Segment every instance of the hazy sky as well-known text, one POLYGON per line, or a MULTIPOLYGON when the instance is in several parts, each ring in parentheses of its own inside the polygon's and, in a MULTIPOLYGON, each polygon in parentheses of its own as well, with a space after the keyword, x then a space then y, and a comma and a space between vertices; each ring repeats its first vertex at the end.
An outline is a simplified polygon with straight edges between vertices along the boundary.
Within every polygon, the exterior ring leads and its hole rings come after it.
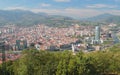
POLYGON ((3 10, 3 9, 6 10, 20 9, 25 10, 29 10, 35 12, 44 12, 49 14, 60 15, 70 16, 80 18, 80 17, 84 18, 85 17, 89 17, 105 13, 109 13, 113 14, 120 15, 120 0, 0 0, 0 9, 3 10))

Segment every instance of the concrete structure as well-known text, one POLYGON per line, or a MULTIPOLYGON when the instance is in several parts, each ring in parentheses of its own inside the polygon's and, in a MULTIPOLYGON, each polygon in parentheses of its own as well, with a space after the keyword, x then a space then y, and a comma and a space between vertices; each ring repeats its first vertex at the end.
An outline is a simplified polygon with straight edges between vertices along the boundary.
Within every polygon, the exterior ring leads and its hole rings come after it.
POLYGON ((27 40, 16 40, 16 46, 18 50, 22 50, 27 48, 27 40))
POLYGON ((75 49, 73 43, 72 46, 72 52, 75 53, 75 49))
POLYGON ((95 39, 96 43, 100 43, 100 26, 96 26, 95 29, 95 39))
POLYGON ((116 34, 114 30, 112 33, 112 37, 114 42, 114 44, 120 43, 120 39, 119 38, 116 34))
POLYGON ((35 44, 35 48, 38 50, 40 50, 40 45, 39 44, 35 44))

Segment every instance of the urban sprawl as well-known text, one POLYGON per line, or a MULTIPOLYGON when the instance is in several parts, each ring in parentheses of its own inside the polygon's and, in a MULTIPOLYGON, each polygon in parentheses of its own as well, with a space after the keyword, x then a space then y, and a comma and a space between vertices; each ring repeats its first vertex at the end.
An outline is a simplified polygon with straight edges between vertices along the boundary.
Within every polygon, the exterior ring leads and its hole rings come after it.
MULTIPOLYGON (((60 28, 56 27, 49 27, 45 25, 41 24, 42 25, 36 25, 29 27, 20 27, 13 25, 8 25, 1 27, 0 28, 0 40, 3 41, 4 39, 5 43, 4 43, 6 54, 6 59, 9 60, 14 60, 20 57, 20 53, 17 53, 11 54, 8 52, 7 54, 7 51, 21 51, 25 49, 28 49, 32 47, 36 48, 36 50, 41 50, 58 51, 71 50, 74 52, 80 51, 87 52, 99 50, 103 50, 110 47, 114 44, 119 43, 119 38, 120 28, 116 27, 117 25, 113 23, 107 25, 89 26, 84 26, 76 24, 73 25, 69 27, 60 28)), ((0 53, 0 61, 2 61, 2 53, 0 53)))

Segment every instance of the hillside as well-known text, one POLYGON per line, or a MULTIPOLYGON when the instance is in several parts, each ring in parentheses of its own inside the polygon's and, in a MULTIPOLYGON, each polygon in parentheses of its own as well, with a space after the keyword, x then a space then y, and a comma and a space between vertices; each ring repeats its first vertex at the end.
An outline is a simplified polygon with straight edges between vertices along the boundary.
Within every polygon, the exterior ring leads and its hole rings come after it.
POLYGON ((120 24, 120 16, 116 15, 111 15, 113 14, 104 13, 106 14, 103 14, 89 18, 83 20, 86 21, 98 22, 111 23, 115 23, 120 24))
POLYGON ((6 67, 7 68, 3 69, 1 63, 0 66, 0 75, 3 75, 2 71, 3 73, 4 71, 4 75, 120 75, 120 58, 119 60, 120 54, 120 48, 119 46, 120 44, 118 44, 109 49, 101 51, 90 52, 88 53, 79 52, 74 55, 73 54, 71 51, 61 51, 57 52, 41 51, 36 50, 32 49, 24 50, 22 53, 20 58, 14 61, 8 61, 4 63, 6 67))
POLYGON ((70 26, 75 23, 77 23, 81 25, 97 25, 101 23, 101 24, 104 23, 115 23, 119 25, 120 25, 120 16, 109 14, 108 13, 104 14, 103 14, 89 18, 85 19, 76 20, 70 17, 55 15, 49 15, 45 13, 34 13, 30 11, 20 10, 0 10, 0 26, 11 24, 14 24, 18 26, 30 26, 40 24, 44 24, 48 26, 59 27, 65 27, 70 26))
POLYGON ((29 11, 21 10, 0 10, 0 25, 3 26, 1 25, 14 24, 20 26, 29 26, 39 24, 45 24, 49 26, 68 26, 77 21, 75 21, 75 20, 69 17, 61 16, 54 15, 50 15, 43 13, 34 13, 29 11))

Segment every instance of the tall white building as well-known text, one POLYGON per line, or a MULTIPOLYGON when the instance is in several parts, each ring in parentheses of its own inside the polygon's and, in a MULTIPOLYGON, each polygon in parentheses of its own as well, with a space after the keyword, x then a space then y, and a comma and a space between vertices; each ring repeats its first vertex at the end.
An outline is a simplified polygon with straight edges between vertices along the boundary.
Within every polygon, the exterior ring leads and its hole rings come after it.
POLYGON ((95 29, 95 39, 96 43, 100 43, 100 26, 96 26, 95 29))

